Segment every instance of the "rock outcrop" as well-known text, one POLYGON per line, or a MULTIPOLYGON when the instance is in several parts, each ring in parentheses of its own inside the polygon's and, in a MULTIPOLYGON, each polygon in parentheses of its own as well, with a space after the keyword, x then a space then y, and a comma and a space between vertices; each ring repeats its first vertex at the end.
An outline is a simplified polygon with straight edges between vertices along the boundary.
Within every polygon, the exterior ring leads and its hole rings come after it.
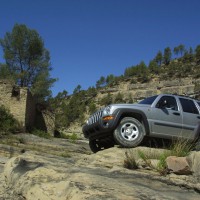
MULTIPOLYGON (((126 149, 115 147, 93 154, 89 150, 88 145, 86 141, 76 141, 75 143, 68 140, 57 139, 49 140, 38 138, 34 136, 26 137, 24 144, 20 144, 13 146, 13 157, 9 158, 4 158, 10 154, 5 152, 10 150, 4 145, 1 149, 0 154, 2 158, 0 164, 5 167, 0 171, 0 199, 16 199, 20 200, 24 199, 33 200, 39 199, 58 200, 64 200, 68 199, 73 200, 79 200, 87 199, 91 200, 102 199, 118 200, 147 199, 189 199, 196 200, 200 198, 200 195, 193 190, 200 190, 200 184, 198 179, 191 176, 178 176, 173 174, 164 177, 153 171, 145 170, 128 170, 123 167, 126 149), (176 186, 185 186, 186 190, 176 186), (62 153, 64 150, 68 152, 68 155, 62 153), (31 145, 35 142, 35 146, 31 145), (62 154, 58 154, 60 151, 62 154)), ((140 147, 132 149, 136 156, 138 150, 149 151, 149 147, 140 147)), ((153 149, 156 154, 157 149, 153 149)))

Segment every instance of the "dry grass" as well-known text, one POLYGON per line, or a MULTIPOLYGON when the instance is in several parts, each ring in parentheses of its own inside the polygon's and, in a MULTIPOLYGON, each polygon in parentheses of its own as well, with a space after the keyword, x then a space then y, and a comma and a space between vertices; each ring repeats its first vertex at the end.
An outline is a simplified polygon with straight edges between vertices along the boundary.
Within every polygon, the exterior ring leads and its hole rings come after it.
POLYGON ((128 168, 129 169, 136 169, 139 167, 137 162, 136 157, 138 157, 143 160, 145 164, 151 168, 156 170, 162 175, 166 175, 168 171, 167 170, 166 158, 170 156, 184 157, 189 155, 190 153, 194 148, 195 144, 189 141, 190 140, 181 139, 177 139, 179 140, 174 140, 168 150, 158 153, 154 150, 150 149, 149 151, 145 152, 141 150, 138 151, 138 155, 136 156, 134 152, 130 150, 127 152, 125 154, 126 157, 124 161, 124 167, 128 168), (152 166, 151 161, 151 159, 156 159, 159 161, 157 166, 156 168, 152 166))
POLYGON ((130 149, 131 150, 127 150, 125 153, 124 167, 128 169, 138 169, 138 163, 136 161, 135 156, 132 150, 130 149))

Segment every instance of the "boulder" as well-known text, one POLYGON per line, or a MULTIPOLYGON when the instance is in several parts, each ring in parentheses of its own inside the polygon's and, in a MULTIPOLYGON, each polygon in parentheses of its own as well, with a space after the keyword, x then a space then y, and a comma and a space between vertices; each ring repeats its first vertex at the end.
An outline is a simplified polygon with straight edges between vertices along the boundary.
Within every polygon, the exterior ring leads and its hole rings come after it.
POLYGON ((193 172, 194 176, 199 177, 200 177, 200 151, 196 151, 195 153, 195 151, 191 153, 188 157, 188 159, 191 164, 191 168, 193 172))
POLYGON ((190 168, 189 164, 186 157, 179 157, 173 156, 169 156, 166 160, 167 168, 169 171, 170 172, 181 175, 187 175, 192 174, 192 172, 190 168))

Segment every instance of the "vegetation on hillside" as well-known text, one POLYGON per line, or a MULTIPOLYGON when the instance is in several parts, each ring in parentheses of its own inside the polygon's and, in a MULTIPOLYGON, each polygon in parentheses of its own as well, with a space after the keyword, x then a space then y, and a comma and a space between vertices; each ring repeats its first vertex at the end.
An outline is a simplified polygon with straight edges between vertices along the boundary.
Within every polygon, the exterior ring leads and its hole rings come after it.
MULTIPOLYGON (((118 93, 114 96, 109 92, 100 99, 95 102, 95 98, 99 92, 105 88, 111 87, 116 85, 124 81, 129 80, 133 83, 142 83, 149 82, 152 78, 156 78, 159 80, 171 78, 183 78, 189 76, 195 78, 200 78, 200 44, 193 50, 192 48, 186 49, 184 45, 180 44, 172 50, 170 47, 166 47, 163 52, 159 51, 155 56, 149 63, 147 66, 142 60, 138 65, 136 65, 126 68, 123 75, 117 77, 111 74, 106 77, 101 76, 99 80, 98 79, 96 83, 96 87, 91 87, 86 90, 81 90, 81 86, 79 84, 74 90, 73 95, 67 95, 67 91, 60 92, 55 98, 51 98, 49 102, 54 109, 56 114, 56 123, 57 127, 66 127, 75 121, 83 123, 86 115, 89 115, 94 112, 100 106, 105 106, 112 103, 134 103, 131 95, 128 97, 124 97, 122 93, 118 93)), ((200 87, 198 85, 194 89, 198 92, 200 87)))
MULTIPOLYGON (((69 95, 67 91, 59 92, 56 97, 51 97, 51 87, 56 80, 49 75, 52 69, 50 63, 50 53, 44 46, 43 40, 36 30, 29 29, 26 25, 15 24, 11 32, 6 33, 3 39, 0 39, 0 45, 3 49, 5 63, 0 65, 0 79, 8 79, 20 86, 29 88, 37 100, 37 102, 41 102, 46 101, 51 109, 55 112, 56 118, 56 126, 59 130, 62 127, 66 127, 77 121, 83 123, 86 116, 91 114, 101 106, 105 106, 112 103, 133 103, 132 95, 124 97, 122 93, 117 93, 114 97, 110 91, 100 99, 95 98, 99 92, 104 90, 104 88, 113 87, 121 82, 129 80, 132 84, 137 83, 143 83, 148 82, 154 78, 160 79, 160 80, 168 78, 181 78, 190 76, 194 78, 200 78, 200 44, 194 49, 191 48, 187 49, 182 43, 172 49, 170 47, 166 47, 163 51, 159 50, 155 57, 150 61, 148 65, 143 61, 138 64, 126 68, 123 75, 119 76, 115 76, 111 74, 106 77, 102 76, 96 82, 95 87, 90 87, 86 90, 82 90, 81 85, 78 85, 74 90, 73 94, 69 95)), ((198 84, 194 89, 198 92, 200 88, 198 84)))

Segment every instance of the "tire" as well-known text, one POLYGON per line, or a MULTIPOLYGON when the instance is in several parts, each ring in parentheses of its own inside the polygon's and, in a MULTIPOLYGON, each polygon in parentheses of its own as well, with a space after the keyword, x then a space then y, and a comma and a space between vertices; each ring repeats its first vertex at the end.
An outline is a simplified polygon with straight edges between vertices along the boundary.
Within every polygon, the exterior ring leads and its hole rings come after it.
POLYGON ((99 140, 95 139, 91 139, 89 140, 89 144, 91 151, 95 153, 99 151, 104 150, 109 148, 114 147, 114 141, 108 138, 99 140))
POLYGON ((92 152, 96 153, 96 152, 100 151, 102 147, 101 148, 101 144, 98 140, 94 139, 90 139, 89 142, 89 146, 92 152))
POLYGON ((115 141, 120 145, 127 148, 134 147, 138 146, 142 141, 145 135, 145 130, 144 126, 141 122, 134 118, 130 117, 124 117, 120 122, 118 126, 115 130, 113 134, 115 141))

